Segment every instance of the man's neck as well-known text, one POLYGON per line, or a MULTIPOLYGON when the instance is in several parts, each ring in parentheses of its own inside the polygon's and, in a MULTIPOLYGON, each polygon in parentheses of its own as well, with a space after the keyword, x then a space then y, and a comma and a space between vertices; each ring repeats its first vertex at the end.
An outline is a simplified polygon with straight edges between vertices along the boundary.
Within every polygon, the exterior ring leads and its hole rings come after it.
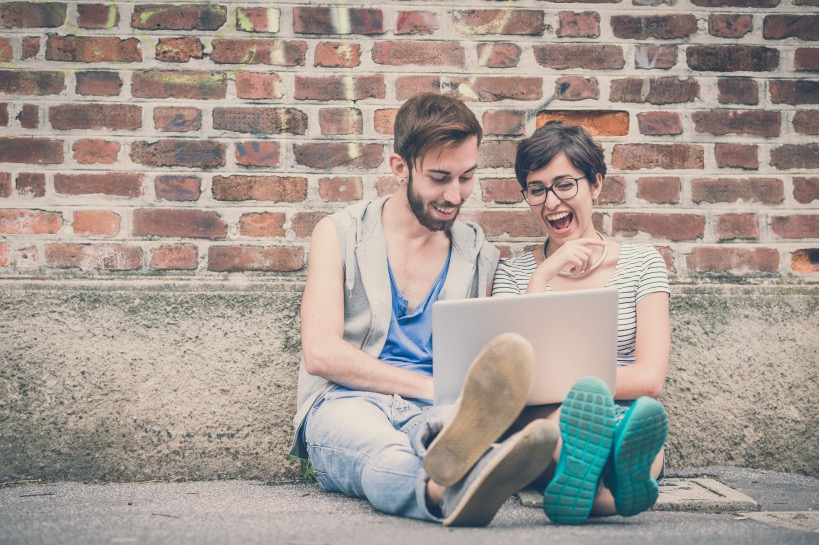
POLYGON ((449 231, 433 231, 421 224, 411 208, 406 193, 406 189, 401 188, 390 198, 386 202, 382 210, 382 224, 385 234, 388 238, 397 237, 410 243, 423 245, 436 240, 449 238, 449 231))

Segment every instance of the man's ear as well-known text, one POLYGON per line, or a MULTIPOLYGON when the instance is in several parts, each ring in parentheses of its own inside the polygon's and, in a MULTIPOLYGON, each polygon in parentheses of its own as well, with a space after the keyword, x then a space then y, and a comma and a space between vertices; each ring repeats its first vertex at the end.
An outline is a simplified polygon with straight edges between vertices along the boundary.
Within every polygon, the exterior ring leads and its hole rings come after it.
POLYGON ((392 171, 395 176, 399 178, 409 178, 409 169, 407 164, 403 157, 396 153, 391 153, 389 157, 389 164, 392 171))

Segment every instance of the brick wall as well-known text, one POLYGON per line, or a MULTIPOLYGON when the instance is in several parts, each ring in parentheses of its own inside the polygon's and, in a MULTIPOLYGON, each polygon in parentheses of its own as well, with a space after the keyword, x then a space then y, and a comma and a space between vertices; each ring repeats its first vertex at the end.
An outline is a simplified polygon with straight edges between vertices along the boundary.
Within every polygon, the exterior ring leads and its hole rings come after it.
POLYGON ((541 236, 521 198, 511 169, 516 140, 551 118, 586 124, 603 144, 611 170, 595 222, 606 234, 657 245, 677 282, 758 278, 819 281, 819 0, 706 0, 472 1, 456 4, 442 0, 365 2, 245 2, 151 4, 146 3, 0 2, 0 277, 197 276, 303 274, 311 229, 320 218, 354 200, 385 194, 395 188, 387 163, 393 114, 404 99, 420 91, 444 92, 465 100, 483 122, 487 136, 481 151, 480 181, 464 215, 479 222, 506 254, 518 254, 541 236))

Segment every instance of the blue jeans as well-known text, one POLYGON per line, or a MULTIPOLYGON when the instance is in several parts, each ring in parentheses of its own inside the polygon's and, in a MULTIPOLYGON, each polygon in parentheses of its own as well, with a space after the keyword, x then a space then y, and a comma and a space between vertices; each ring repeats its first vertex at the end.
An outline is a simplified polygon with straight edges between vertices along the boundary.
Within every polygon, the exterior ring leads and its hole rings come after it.
POLYGON ((355 391, 331 391, 315 403, 308 414, 304 430, 305 443, 320 486, 325 490, 367 499, 379 511, 411 518, 441 522, 441 517, 431 513, 426 504, 425 491, 428 478, 422 465, 427 445, 440 430, 452 406, 432 406, 411 402, 398 396, 355 391))

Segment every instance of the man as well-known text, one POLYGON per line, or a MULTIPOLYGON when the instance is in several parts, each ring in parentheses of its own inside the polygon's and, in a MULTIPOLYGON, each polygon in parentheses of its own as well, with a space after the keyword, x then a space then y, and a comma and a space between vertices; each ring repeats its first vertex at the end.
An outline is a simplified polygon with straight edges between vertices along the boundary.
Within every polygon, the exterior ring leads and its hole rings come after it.
POLYGON ((456 408, 429 405, 433 396, 432 371, 431 307, 434 301, 488 295, 499 254, 476 225, 456 221, 461 206, 472 192, 482 131, 473 113, 457 99, 426 93, 409 99, 399 110, 394 125, 394 151, 388 161, 400 184, 393 196, 356 204, 317 223, 312 235, 307 279, 301 308, 303 356, 300 371, 295 443, 291 453, 310 458, 322 488, 366 499, 377 509, 389 513, 453 525, 486 526, 506 499, 541 473, 548 463, 559 435, 553 424, 540 420, 499 444, 493 444, 519 415, 530 386, 534 356, 530 345, 516 335, 504 335, 490 343, 472 364, 456 408))

